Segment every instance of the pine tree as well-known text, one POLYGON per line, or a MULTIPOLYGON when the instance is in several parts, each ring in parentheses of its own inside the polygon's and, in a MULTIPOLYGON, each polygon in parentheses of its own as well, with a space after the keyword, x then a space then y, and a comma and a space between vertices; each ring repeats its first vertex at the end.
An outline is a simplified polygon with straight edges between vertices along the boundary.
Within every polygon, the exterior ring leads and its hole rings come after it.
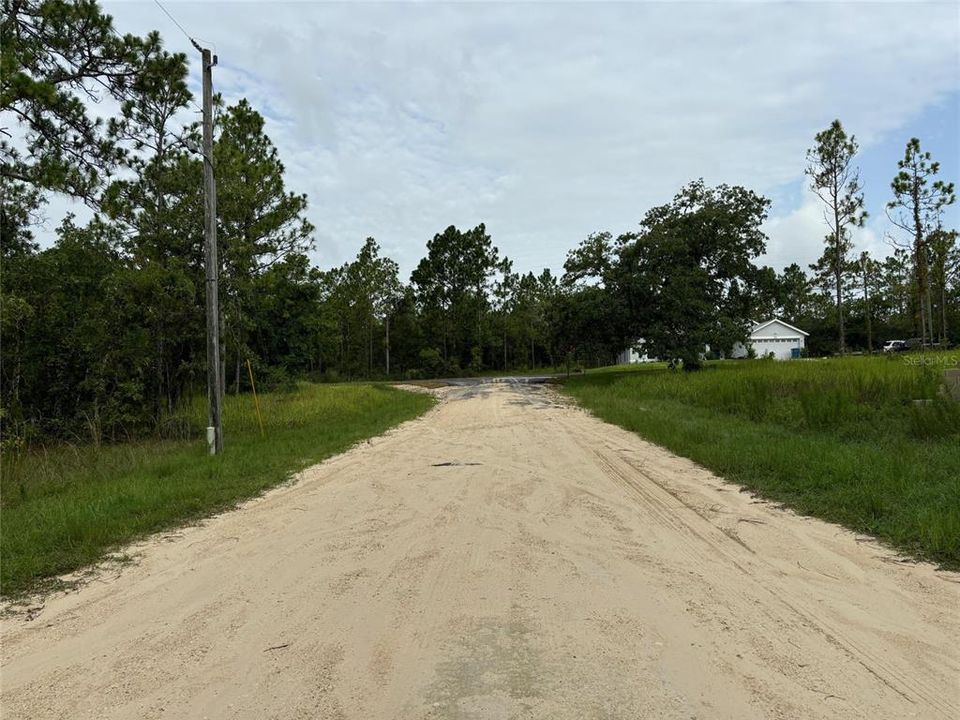
POLYGON ((930 263, 928 239, 929 234, 940 228, 943 209, 955 201, 954 184, 935 179, 940 169, 939 163, 932 160, 930 152, 921 150, 919 138, 911 138, 906 145, 904 157, 898 161, 898 172, 891 184, 894 197, 887 205, 888 215, 894 224, 911 235, 916 291, 917 322, 922 340, 932 342, 935 336, 929 267, 930 263))
POLYGON ((858 169, 852 163, 858 148, 855 137, 847 134, 839 120, 834 120, 830 127, 816 135, 814 147, 807 151, 808 166, 806 172, 811 182, 811 188, 825 204, 824 218, 830 230, 825 238, 826 250, 814 268, 824 277, 831 276, 834 289, 838 328, 839 352, 846 353, 846 341, 844 307, 844 279, 850 267, 848 256, 852 248, 848 227, 862 227, 867 217, 858 169))

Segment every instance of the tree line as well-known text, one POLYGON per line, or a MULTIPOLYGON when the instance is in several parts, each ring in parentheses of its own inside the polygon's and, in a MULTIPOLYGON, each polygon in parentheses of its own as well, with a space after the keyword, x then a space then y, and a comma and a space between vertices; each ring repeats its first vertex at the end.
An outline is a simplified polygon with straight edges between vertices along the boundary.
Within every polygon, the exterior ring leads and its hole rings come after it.
POLYGON ((863 226, 867 217, 859 168, 854 164, 858 146, 855 136, 848 134, 839 120, 815 136, 815 145, 807 152, 809 185, 822 201, 827 229, 824 252, 812 267, 812 287, 807 287, 799 267, 789 267, 789 277, 768 277, 772 302, 778 294, 794 294, 789 308, 779 307, 782 312, 819 329, 823 320, 836 327, 835 349, 820 336, 815 339, 823 350, 834 349, 842 354, 848 349, 848 313, 861 318, 855 343, 873 351, 875 333, 917 336, 921 344, 946 344, 951 338, 948 328, 956 322, 956 284, 960 263, 956 231, 945 228, 943 222, 944 209, 956 201, 954 184, 938 178, 940 166, 921 146, 919 138, 910 138, 891 184, 891 196, 885 207, 889 220, 907 239, 890 238, 896 251, 881 262, 865 251, 855 254, 850 229, 863 226), (832 309, 808 307, 817 291, 832 298, 832 309))
MULTIPOLYGON (((728 348, 747 334, 750 320, 777 315, 811 332, 809 347, 816 354, 868 348, 891 335, 955 342, 960 324, 957 235, 942 226, 943 209, 953 200, 953 186, 936 178, 940 166, 911 139, 893 182, 889 211, 911 242, 882 260, 854 254, 849 230, 864 222, 862 191, 853 161, 858 147, 838 122, 817 136, 808 158, 811 185, 825 202, 828 230, 823 257, 807 271, 794 264, 779 272, 757 264, 768 240, 761 229, 771 202, 745 187, 689 182, 670 202, 647 211, 634 231, 593 233, 569 253, 562 274, 517 272, 482 223, 472 228, 447 227, 426 240, 424 256, 406 281, 373 237, 361 241, 354 260, 326 270, 310 264, 314 228, 306 218, 307 198, 286 188, 283 163, 259 113, 246 99, 230 105, 216 99, 214 161, 218 187, 222 361, 227 392, 245 392, 247 360, 265 386, 281 386, 303 376, 318 380, 436 377, 533 368, 607 364, 640 337, 649 352, 692 370, 702 363, 704 347, 728 348)), ((5 3, 0 31, 0 171, 2 179, 0 281, 0 410, 4 443, 79 436, 104 439, 185 433, 182 403, 205 389, 202 160, 197 124, 180 122, 191 103, 186 56, 165 50, 159 35, 120 35, 95 1, 25 0, 5 3), (90 222, 65 217, 51 247, 40 249, 35 234, 47 198, 56 193, 80 198, 95 211, 90 222), (90 112, 106 99, 120 109, 108 122, 90 112)))

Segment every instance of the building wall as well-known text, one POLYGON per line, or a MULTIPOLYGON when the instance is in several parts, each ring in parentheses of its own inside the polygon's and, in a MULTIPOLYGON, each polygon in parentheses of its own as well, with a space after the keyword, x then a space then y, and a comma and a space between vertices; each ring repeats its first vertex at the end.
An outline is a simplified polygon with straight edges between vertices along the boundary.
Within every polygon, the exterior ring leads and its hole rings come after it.
MULTIPOLYGON (((639 353, 632 347, 622 351, 618 356, 617 361, 618 364, 632 364, 652 362, 657 360, 653 358, 649 358, 646 353, 639 353)), ((642 339, 638 343, 642 348, 642 339)))
POLYGON ((800 337, 755 338, 752 338, 750 342, 758 358, 766 357, 768 354, 773 353, 774 358, 780 360, 788 360, 792 358, 792 352, 794 348, 798 348, 802 349, 804 346, 804 339, 801 335, 800 337))
MULTIPOLYGON (((734 344, 728 357, 736 359, 748 357, 748 347, 752 347, 757 357, 762 358, 772 353, 775 359, 782 360, 791 360, 793 349, 798 348, 802 350, 805 346, 805 338, 792 328, 787 326, 778 320, 770 324, 757 324, 753 326, 758 330, 758 336, 751 335, 746 344, 738 342, 734 344)), ((642 350, 644 342, 642 338, 637 341, 636 346, 641 348, 640 353, 632 347, 624 350, 617 357, 617 364, 632 364, 650 362, 656 362, 657 358, 651 358, 642 350)), ((710 348, 706 345, 705 352, 709 352, 710 348)))

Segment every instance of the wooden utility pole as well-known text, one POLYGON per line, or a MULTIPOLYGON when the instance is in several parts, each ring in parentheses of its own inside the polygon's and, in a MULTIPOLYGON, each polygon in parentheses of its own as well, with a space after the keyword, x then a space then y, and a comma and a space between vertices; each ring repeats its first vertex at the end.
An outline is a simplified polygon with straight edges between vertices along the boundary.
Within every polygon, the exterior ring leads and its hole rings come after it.
POLYGON ((194 45, 202 54, 203 114, 203 167, 205 214, 205 233, 206 300, 208 385, 208 440, 211 454, 220 454, 223 450, 222 415, 222 398, 223 384, 221 375, 223 371, 220 358, 220 312, 218 292, 218 282, 219 266, 217 244, 216 205, 216 187, 213 162, 212 69, 217 61, 216 56, 212 56, 210 50, 202 48, 194 41, 194 45))

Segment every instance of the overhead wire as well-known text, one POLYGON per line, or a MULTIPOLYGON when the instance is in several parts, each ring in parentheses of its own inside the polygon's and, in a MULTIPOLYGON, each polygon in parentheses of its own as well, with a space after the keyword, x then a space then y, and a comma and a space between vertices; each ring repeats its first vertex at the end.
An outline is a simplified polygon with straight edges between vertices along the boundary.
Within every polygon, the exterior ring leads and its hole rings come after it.
MULTIPOLYGON (((181 23, 175 18, 173 14, 166 9, 158 0, 153 0, 156 5, 174 24, 195 48, 199 49, 199 46, 196 40, 189 34, 181 23)), ((191 98, 190 103, 198 112, 202 112, 202 110, 191 98)))
MULTIPOLYGON (((174 24, 196 48, 197 44, 183 26, 158 0, 153 0, 157 6, 174 24)), ((121 90, 112 89, 98 78, 93 78, 112 94, 119 93, 122 98, 130 102, 134 102, 125 88, 121 90)), ((187 102, 198 112, 202 113, 202 109, 192 98, 187 102)), ((116 29, 111 24, 109 31, 119 39, 123 39, 116 29)), ((181 125, 179 129, 181 137, 185 134, 186 128, 181 125)))
POLYGON ((192 44, 196 45, 196 42, 184 28, 176 19, 158 0, 154 0, 154 2, 161 10, 181 31, 184 35, 192 44))

